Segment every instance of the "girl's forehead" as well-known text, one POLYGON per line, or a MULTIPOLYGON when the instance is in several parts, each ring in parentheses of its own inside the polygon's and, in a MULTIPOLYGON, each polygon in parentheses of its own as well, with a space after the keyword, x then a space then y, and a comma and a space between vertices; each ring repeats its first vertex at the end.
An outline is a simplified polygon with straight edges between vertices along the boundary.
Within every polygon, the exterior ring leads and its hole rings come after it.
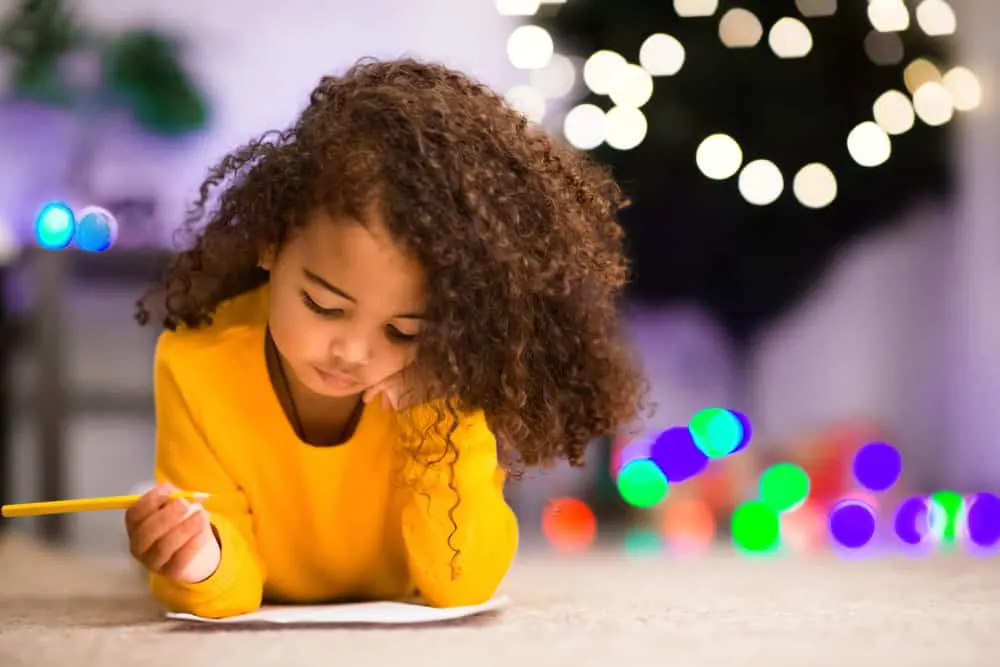
POLYGON ((358 296, 369 294, 374 298, 403 302, 410 306, 424 298, 424 273, 418 262, 404 251, 385 231, 384 227, 376 223, 361 223, 348 219, 334 219, 327 217, 314 217, 303 231, 300 246, 303 268, 337 284, 338 288, 358 296))

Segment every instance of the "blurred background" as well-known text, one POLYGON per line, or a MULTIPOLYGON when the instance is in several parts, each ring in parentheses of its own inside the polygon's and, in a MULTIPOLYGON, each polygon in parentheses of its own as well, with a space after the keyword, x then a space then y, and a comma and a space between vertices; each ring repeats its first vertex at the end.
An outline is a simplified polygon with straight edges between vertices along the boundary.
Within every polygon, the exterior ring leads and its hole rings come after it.
MULTIPOLYGON (((1000 116, 997 105, 1000 10, 992 0, 969 0, 954 8, 943 0, 379 0, 184 3, 162 0, 3 0, 0 4, 0 368, 0 503, 127 493, 150 479, 154 439, 151 362, 157 332, 132 323, 133 303, 164 264, 174 230, 210 163, 252 136, 290 124, 321 75, 345 69, 360 57, 418 56, 461 68, 507 95, 510 102, 559 138, 611 164, 633 202, 623 216, 636 273, 625 308, 627 326, 649 378, 656 411, 643 423, 594 444, 588 467, 531 472, 508 488, 528 541, 563 549, 586 548, 597 535, 647 549, 702 546, 728 531, 732 512, 760 495, 759 476, 775 463, 789 462, 811 479, 808 502, 788 474, 772 494, 785 495, 782 535, 804 550, 828 541, 827 504, 855 497, 890 523, 909 498, 945 492, 958 499, 1000 488, 1000 346, 995 343, 1000 317, 1000 116), (653 450, 691 445, 698 422, 734 443, 683 472, 664 470, 653 450), (864 444, 889 442, 903 463, 891 489, 860 479, 853 458, 864 444), (114 244, 106 248, 99 214, 89 239, 67 237, 67 211, 102 206, 118 220, 114 244)), ((22 521, 14 527, 87 551, 116 552, 125 544, 117 512, 22 521)))

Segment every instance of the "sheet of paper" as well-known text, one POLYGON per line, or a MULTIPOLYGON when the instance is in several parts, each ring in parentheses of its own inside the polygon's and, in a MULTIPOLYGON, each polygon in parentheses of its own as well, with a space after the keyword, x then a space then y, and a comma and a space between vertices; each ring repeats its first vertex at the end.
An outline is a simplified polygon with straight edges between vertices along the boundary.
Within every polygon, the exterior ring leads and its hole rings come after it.
POLYGON ((434 608, 422 605, 396 602, 374 602, 301 606, 264 606, 254 613, 220 619, 205 618, 184 613, 168 613, 167 618, 180 621, 215 624, 351 625, 364 624, 375 624, 394 625, 433 623, 454 620, 497 610, 507 605, 510 601, 508 597, 500 596, 480 605, 448 608, 434 608))

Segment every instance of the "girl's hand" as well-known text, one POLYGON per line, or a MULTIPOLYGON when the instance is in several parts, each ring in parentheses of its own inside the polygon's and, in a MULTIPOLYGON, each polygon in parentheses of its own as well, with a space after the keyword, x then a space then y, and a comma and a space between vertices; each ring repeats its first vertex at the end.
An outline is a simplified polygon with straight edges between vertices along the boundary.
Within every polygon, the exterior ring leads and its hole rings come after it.
POLYGON ((170 495, 177 490, 162 483, 145 494, 126 512, 125 521, 132 556, 151 572, 162 574, 177 581, 187 583, 197 583, 210 577, 218 567, 221 560, 221 549, 210 524, 207 511, 201 506, 182 499, 171 499, 170 495))
POLYGON ((405 369, 366 389, 362 397, 364 403, 369 403, 381 395, 382 405, 384 409, 395 411, 401 411, 420 403, 419 393, 412 378, 412 374, 405 369))

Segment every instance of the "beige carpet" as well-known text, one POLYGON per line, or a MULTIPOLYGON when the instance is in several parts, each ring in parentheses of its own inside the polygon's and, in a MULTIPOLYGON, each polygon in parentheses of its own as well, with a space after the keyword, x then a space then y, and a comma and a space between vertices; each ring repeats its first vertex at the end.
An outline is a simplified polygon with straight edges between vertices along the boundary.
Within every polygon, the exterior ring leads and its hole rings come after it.
POLYGON ((528 554, 521 557, 504 588, 515 603, 496 616, 443 627, 402 629, 190 630, 162 621, 157 609, 146 601, 136 572, 126 567, 82 561, 17 536, 0 541, 0 667, 205 667, 415 665, 527 665, 527 660, 542 666, 798 667, 905 666, 950 667, 1000 665, 1000 559, 978 560, 962 557, 851 562, 829 558, 754 561, 726 554, 686 561, 655 557, 625 557, 611 552, 567 560, 528 554))

